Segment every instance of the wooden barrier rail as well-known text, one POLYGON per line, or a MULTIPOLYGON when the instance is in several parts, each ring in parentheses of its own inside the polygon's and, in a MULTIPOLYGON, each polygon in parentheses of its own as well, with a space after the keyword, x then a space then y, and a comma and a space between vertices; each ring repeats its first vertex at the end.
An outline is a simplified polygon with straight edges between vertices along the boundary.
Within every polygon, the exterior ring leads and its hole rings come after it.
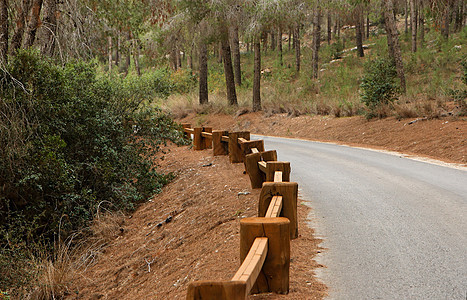
POLYGON ((187 300, 197 299, 242 300, 250 293, 274 292, 284 294, 289 292, 290 240, 298 236, 297 203, 298 185, 290 180, 290 163, 277 161, 277 151, 264 151, 264 141, 260 140, 250 141, 250 132, 240 132, 214 131, 209 127, 199 127, 191 128, 191 124, 182 124, 186 135, 193 135, 193 150, 200 150, 212 148, 214 155, 229 155, 230 163, 239 163, 243 162, 253 188, 262 188, 258 208, 258 218, 245 218, 240 221, 240 257, 242 264, 230 281, 199 281, 190 283, 187 293, 187 300))

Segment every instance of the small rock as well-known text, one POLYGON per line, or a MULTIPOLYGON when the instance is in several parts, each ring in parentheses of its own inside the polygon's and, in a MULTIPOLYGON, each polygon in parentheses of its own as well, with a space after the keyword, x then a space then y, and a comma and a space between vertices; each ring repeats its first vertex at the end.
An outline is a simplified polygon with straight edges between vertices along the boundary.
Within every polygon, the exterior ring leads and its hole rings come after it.
POLYGON ((168 223, 172 221, 173 217, 172 216, 168 216, 165 221, 165 223, 168 223))

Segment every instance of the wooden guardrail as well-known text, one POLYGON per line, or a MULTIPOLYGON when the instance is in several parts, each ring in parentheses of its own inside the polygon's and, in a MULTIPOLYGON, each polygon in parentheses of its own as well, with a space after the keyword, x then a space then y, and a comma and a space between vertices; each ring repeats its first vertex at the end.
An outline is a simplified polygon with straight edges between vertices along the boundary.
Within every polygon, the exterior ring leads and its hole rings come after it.
POLYGON ((273 292, 287 295, 289 288, 290 240, 298 237, 297 201, 298 193, 298 183, 290 182, 290 163, 277 161, 277 151, 264 151, 264 141, 260 140, 250 141, 250 132, 232 132, 213 130, 209 127, 199 127, 191 128, 191 124, 182 124, 185 134, 192 136, 194 150, 213 149, 213 155, 229 155, 230 163, 244 163, 245 169, 249 176, 252 188, 262 188, 258 208, 258 217, 241 219, 240 224, 240 257, 242 264, 230 281, 197 281, 189 284, 186 300, 199 299, 207 300, 214 299, 244 300, 249 293, 258 293, 273 292))

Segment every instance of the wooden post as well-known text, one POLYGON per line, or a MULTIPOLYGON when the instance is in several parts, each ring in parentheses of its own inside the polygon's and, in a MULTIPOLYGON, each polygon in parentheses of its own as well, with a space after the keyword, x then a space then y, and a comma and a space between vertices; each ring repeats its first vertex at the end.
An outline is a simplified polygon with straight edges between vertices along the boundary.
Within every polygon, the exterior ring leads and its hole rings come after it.
POLYGON ((289 182, 290 180, 290 174, 291 170, 290 166, 290 162, 283 162, 271 161, 267 163, 266 170, 266 180, 264 181, 270 182, 274 181, 274 175, 275 171, 282 171, 282 181, 285 182, 289 182))
POLYGON ((240 144, 242 151, 243 158, 245 158, 246 155, 252 153, 251 149, 256 147, 259 152, 264 152, 264 141, 262 140, 254 140, 252 141, 247 141, 240 144))
POLYGON ((252 245, 257 237, 268 237, 268 253, 260 273, 250 293, 259 293, 272 292, 286 295, 289 291, 290 244, 290 221, 285 218, 277 217, 279 218, 245 218, 240 221, 240 257, 242 262, 246 257, 252 245))
MULTIPOLYGON (((183 123, 181 124, 183 129, 191 128, 191 124, 187 123, 183 123)), ((184 135, 187 139, 191 139, 191 134, 190 134, 185 131, 184 130, 184 135)))
POLYGON ((212 133, 213 156, 224 155, 228 155, 228 144, 223 142, 222 141, 222 136, 224 135, 228 135, 228 132, 226 131, 214 130, 212 133))
POLYGON ((243 138, 247 140, 251 139, 250 138, 250 132, 231 132, 233 133, 229 133, 229 154, 230 162, 233 163, 242 163, 243 161, 243 153, 240 145, 238 141, 238 138, 243 138))
POLYGON ((203 130, 203 128, 201 127, 196 127, 194 128, 193 139, 193 145, 194 150, 203 150, 204 148, 204 143, 202 142, 202 138, 203 139, 201 134, 203 130))
MULTIPOLYGON (((204 138, 204 149, 212 149, 212 138, 204 138)), ((212 133, 212 127, 204 127, 203 130, 203 132, 212 133)))
POLYGON ((262 172, 260 170, 258 166, 258 162, 263 161, 277 161, 277 152, 274 150, 270 150, 270 151, 248 154, 245 157, 245 167, 246 171, 249 175, 252 188, 261 188, 263 183, 266 179, 266 175, 262 172))
POLYGON ((189 284, 187 292, 186 300, 245 300, 246 290, 246 282, 230 281, 197 281, 189 284))
POLYGON ((261 191, 259 203, 258 208, 258 216, 263 218, 266 214, 271 201, 274 196, 282 196, 282 209, 280 215, 282 217, 284 217, 290 220, 290 238, 294 239, 298 237, 298 223, 297 210, 298 188, 298 184, 294 182, 283 182, 279 183, 273 182, 264 182, 263 187, 261 191))

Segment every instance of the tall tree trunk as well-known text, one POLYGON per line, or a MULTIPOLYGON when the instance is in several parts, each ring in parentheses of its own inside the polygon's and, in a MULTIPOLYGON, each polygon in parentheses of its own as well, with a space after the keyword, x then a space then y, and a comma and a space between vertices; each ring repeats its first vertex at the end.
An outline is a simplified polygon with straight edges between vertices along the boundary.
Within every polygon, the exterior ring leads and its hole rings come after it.
POLYGON ((278 32, 278 38, 277 43, 279 54, 280 65, 282 66, 283 64, 283 57, 282 40, 282 27, 283 26, 279 25, 278 32))
POLYGON ((331 35, 332 33, 331 28, 332 24, 331 13, 329 9, 328 8, 327 15, 327 41, 329 45, 331 41, 331 35))
POLYGON ((457 24, 456 19, 457 21, 458 15, 459 2, 458 0, 454 0, 453 3, 452 15, 453 27, 453 32, 457 32, 458 31, 457 24))
POLYGON ((134 39, 133 43, 134 49, 134 62, 136 71, 138 76, 141 76, 141 71, 139 62, 140 50, 139 44, 137 39, 134 39))
POLYGON ((337 38, 340 39, 341 37, 341 23, 340 18, 337 18, 337 38))
POLYGON ((367 23, 366 30, 366 38, 369 39, 370 37, 370 23, 369 12, 367 12, 366 19, 366 25, 367 23))
POLYGON ((405 0, 404 3, 405 4, 404 9, 405 28, 405 34, 408 34, 408 12, 409 14, 408 9, 408 2, 406 1, 412 1, 410 0, 405 0))
POLYGON ((31 0, 23 0, 19 6, 18 13, 17 11, 16 27, 13 35, 11 41, 10 53, 12 54, 16 52, 21 46, 22 44, 25 27, 27 22, 27 18, 29 10, 30 10, 31 0))
POLYGON ((424 5, 423 1, 424 0, 420 1, 419 21, 420 27, 419 29, 420 33, 419 32, 420 38, 420 43, 421 47, 423 47, 425 40, 425 29, 424 10, 424 5))
POLYGON ((121 39, 120 32, 118 32, 117 37, 117 42, 115 54, 115 65, 118 67, 120 64, 120 55, 121 39))
POLYGON ((417 50, 417 26, 416 7, 415 0, 410 0, 410 14, 412 33, 411 32, 412 38, 412 46, 411 48, 412 52, 416 52, 417 50))
POLYGON ((292 50, 291 49, 291 48, 292 32, 289 26, 288 42, 288 51, 292 50))
POLYGON ((131 61, 131 54, 130 39, 130 35, 127 31, 126 35, 125 52, 125 61, 122 70, 124 72, 125 76, 125 78, 128 74, 131 61))
POLYGON ((271 38, 271 50, 274 51, 276 50, 276 43, 277 45, 276 38, 276 33, 274 29, 273 28, 270 32, 271 38))
POLYGON ((451 10, 451 6, 449 2, 449 0, 447 4, 446 2, 446 5, 443 18, 442 23, 441 33, 444 38, 447 39, 449 38, 450 30, 450 26, 451 10))
POLYGON ((112 71, 112 53, 113 49, 112 44, 112 37, 110 36, 108 36, 108 72, 111 73, 112 71))
POLYGON ((34 43, 36 37, 36 33, 38 28, 40 24, 40 14, 42 7, 42 0, 34 0, 32 6, 31 12, 28 25, 25 34, 25 38, 23 44, 23 48, 27 48, 31 47, 34 43))
POLYGON ((44 19, 42 24, 43 32, 43 44, 41 48, 41 52, 43 55, 52 56, 54 52, 55 48, 57 27, 57 20, 56 16, 57 8, 57 0, 45 0, 44 7, 44 19))
POLYGON ((254 43, 254 70, 253 93, 253 111, 259 111, 262 109, 261 102, 260 90, 261 74, 261 47, 259 38, 255 38, 254 43))
POLYGON ((9 37, 8 14, 8 1, 6 0, 0 0, 0 63, 6 63, 8 59, 8 44, 9 37))
POLYGON ((301 60, 301 55, 300 36, 300 24, 298 24, 295 31, 295 39, 294 37, 295 47, 296 65, 296 72, 298 73, 300 72, 301 60))
POLYGON ((338 15, 336 13, 335 18, 334 27, 333 31, 334 33, 334 38, 337 39, 338 39, 337 31, 338 29, 338 23, 339 23, 338 19, 338 15))
POLYGON ((312 77, 314 78, 318 78, 319 68, 318 70, 319 52, 321 36, 320 34, 321 30, 321 10, 318 3, 315 8, 314 10, 313 23, 313 29, 312 52, 312 77))
POLYGON ((175 71, 179 70, 178 69, 177 54, 177 50, 175 45, 172 45, 172 48, 170 57, 172 69, 175 71))
POLYGON ((362 20, 362 8, 360 3, 356 8, 355 14, 356 23, 355 21, 356 29, 356 42, 357 50, 359 57, 364 57, 363 43, 362 34, 363 34, 362 25, 361 18, 362 20))
POLYGON ((238 105, 237 100, 235 82, 232 62, 231 51, 229 41, 227 28, 225 28, 225 31, 222 37, 222 42, 221 40, 222 48, 222 55, 224 63, 224 72, 226 84, 227 97, 229 105, 238 105))
POLYGON ((268 36, 266 31, 264 31, 261 33, 263 49, 264 53, 267 53, 268 47, 268 36))
POLYGON ((241 63, 240 48, 239 41, 238 26, 234 26, 232 32, 232 45, 233 57, 234 67, 235 81, 238 86, 242 86, 241 73, 241 63))
POLYGON ((187 63, 187 68, 191 70, 189 71, 193 70, 193 52, 192 47, 190 47, 190 51, 187 55, 186 57, 187 63))
POLYGON ((181 69, 182 67, 182 61, 180 53, 180 50, 177 46, 176 49, 176 61, 177 69, 181 69))
POLYGON ((199 45, 199 102, 200 104, 204 104, 208 103, 208 68, 207 47, 204 41, 201 41, 199 45))
POLYGON ((405 94, 406 90, 406 86, 405 75, 402 60, 398 34, 394 14, 394 9, 392 0, 385 0, 384 3, 384 15, 387 34, 388 45, 389 49, 390 55, 395 65, 396 69, 400 82, 401 91, 405 94))

